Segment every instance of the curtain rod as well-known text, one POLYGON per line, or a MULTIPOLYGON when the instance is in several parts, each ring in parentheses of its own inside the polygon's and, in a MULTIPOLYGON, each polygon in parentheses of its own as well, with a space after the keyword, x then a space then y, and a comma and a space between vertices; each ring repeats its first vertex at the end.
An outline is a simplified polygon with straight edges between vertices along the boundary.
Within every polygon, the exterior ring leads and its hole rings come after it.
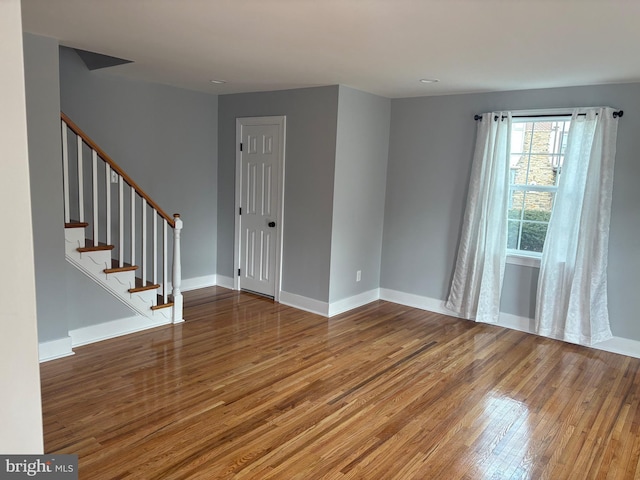
MULTIPOLYGON (((513 115, 512 118, 524 118, 559 117, 570 117, 572 116, 571 112, 566 114, 544 114, 522 115, 513 115)), ((618 118, 623 116, 624 113, 623 109, 619 111, 613 111, 613 118, 618 118)), ((473 119, 477 121, 482 119, 482 115, 475 114, 473 119)), ((579 113, 578 116, 585 116, 587 113, 579 113)), ((499 120, 497 114, 494 118, 495 121, 499 120)), ((506 116, 502 116, 502 119, 508 118, 506 116)))

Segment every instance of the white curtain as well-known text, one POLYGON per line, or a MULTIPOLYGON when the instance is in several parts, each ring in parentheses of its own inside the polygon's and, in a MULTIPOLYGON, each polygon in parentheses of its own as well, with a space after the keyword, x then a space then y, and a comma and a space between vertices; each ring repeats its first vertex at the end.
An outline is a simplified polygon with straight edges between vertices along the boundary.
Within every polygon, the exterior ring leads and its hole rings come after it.
POLYGON ((614 161, 618 120, 613 118, 613 108, 597 108, 573 113, 557 194, 543 250, 536 303, 536 333, 570 342, 589 345, 611 338, 607 304, 607 258, 614 161))
POLYGON ((500 299, 506 256, 507 232, 507 214, 509 187, 509 161, 512 118, 510 112, 493 112, 484 114, 477 127, 477 136, 468 196, 456 266, 449 296, 445 307, 456 312, 465 318, 483 322, 498 323, 500 299))

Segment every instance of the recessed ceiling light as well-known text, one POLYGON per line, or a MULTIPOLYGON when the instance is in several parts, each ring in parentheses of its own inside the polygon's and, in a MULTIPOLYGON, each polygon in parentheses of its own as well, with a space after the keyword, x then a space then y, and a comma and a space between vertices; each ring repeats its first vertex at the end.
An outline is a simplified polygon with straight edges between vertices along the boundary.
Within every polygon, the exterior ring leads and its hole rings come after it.
POLYGON ((211 78, 210 83, 217 84, 225 84, 226 82, 227 81, 216 79, 212 79, 211 78))
POLYGON ((419 80, 421 83, 428 84, 440 82, 439 81, 438 79, 423 78, 419 80))

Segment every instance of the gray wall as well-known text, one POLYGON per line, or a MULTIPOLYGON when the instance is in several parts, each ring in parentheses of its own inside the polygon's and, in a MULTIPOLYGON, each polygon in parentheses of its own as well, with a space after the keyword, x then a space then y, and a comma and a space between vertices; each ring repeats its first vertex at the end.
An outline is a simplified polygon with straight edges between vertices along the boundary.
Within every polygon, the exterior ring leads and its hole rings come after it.
POLYGON ((100 70, 90 72, 73 50, 60 47, 60 99, 62 110, 102 148, 169 214, 179 211, 185 223, 182 235, 182 268, 183 280, 216 274, 217 171, 217 96, 194 92, 162 85, 126 80, 100 70))
POLYGON ((286 115, 286 137, 282 287, 284 291, 327 302, 329 297, 329 287, 334 173, 338 98, 338 86, 244 94, 224 95, 219 97, 218 214, 218 274, 233 277, 235 181, 235 165, 236 153, 235 136, 236 118, 241 117, 286 115))
POLYGON ((24 33, 23 38, 29 155, 32 218, 33 226, 38 324, 38 336, 40 342, 68 337, 66 293, 62 272, 66 269, 64 234, 64 218, 62 196, 62 175, 61 160, 59 80, 58 67, 58 42, 54 39, 24 33))
POLYGON ((383 226, 390 120, 390 100, 340 85, 338 110, 335 170, 331 253, 330 302, 353 296, 379 287, 383 226), (362 270, 361 282, 356 282, 356 270, 362 270))
MULTIPOLYGON (((613 333, 617 336, 640 340, 640 322, 634 321, 640 306, 640 254, 637 247, 640 234, 640 190, 637 185, 640 178, 640 162, 637 155, 640 150, 640 84, 625 84, 433 97, 411 98, 392 100, 390 144, 386 199, 381 282, 382 287, 442 300, 447 297, 454 266, 466 197, 475 137, 473 114, 496 110, 591 106, 606 105, 623 109, 625 113, 619 125, 612 208, 609 253, 609 307, 613 333)), ((537 275, 537 269, 509 265, 506 270, 501 311, 532 318, 537 275)))
POLYGON ((117 299, 71 264, 65 261, 65 292, 67 304, 68 320, 68 329, 72 330, 109 321, 138 316, 140 315, 117 299))

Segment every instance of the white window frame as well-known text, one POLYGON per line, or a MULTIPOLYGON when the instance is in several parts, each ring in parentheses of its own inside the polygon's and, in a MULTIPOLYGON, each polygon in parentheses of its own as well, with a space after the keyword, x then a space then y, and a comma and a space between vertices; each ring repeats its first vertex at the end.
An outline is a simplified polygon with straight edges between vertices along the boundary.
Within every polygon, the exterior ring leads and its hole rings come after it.
MULTIPOLYGON (((568 121, 567 116, 573 112, 569 109, 553 109, 551 110, 537 110, 513 111, 512 115, 519 118, 514 118, 513 122, 521 123, 528 122, 568 121)), ((542 255, 541 252, 529 252, 521 250, 507 249, 506 256, 506 263, 515 265, 539 268, 542 255)), ((526 191, 557 192, 557 186, 525 185, 516 187, 515 190, 526 191)), ((508 191, 512 191, 511 183, 508 191)))

